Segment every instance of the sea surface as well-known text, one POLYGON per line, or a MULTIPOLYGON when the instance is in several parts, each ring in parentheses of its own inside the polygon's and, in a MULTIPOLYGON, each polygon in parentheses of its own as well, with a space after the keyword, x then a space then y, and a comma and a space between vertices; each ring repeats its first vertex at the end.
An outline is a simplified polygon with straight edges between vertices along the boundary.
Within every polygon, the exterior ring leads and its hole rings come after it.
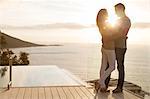
MULTIPOLYGON (((93 43, 89 42, 85 43, 77 43, 79 42, 73 43, 58 43, 62 46, 44 46, 36 47, 24 48, 20 48, 12 49, 15 53, 19 54, 20 51, 24 51, 29 53, 30 66, 31 65, 56 65, 61 68, 69 70, 71 72, 82 79, 82 80, 87 81, 97 79, 99 78, 99 72, 101 64, 101 43, 93 43)), ((133 29, 129 35, 128 46, 128 47, 125 58, 125 80, 141 86, 144 91, 150 92, 150 46, 149 41, 150 35, 149 33, 150 29, 144 29, 146 30, 138 29, 133 29)), ((117 67, 115 71, 114 70, 111 77, 114 78, 118 78, 118 74, 117 67)), ((50 39, 51 41, 54 40, 53 35, 50 39)), ((1 84, 2 83, 2 79, 1 79, 0 83, 1 84)), ((15 34, 15 32, 12 32, 13 33, 15 34)), ((9 30, 11 34, 11 31, 9 30)), ((18 30, 13 30, 16 31, 18 30)), ((30 35, 25 35, 28 36, 30 35)))

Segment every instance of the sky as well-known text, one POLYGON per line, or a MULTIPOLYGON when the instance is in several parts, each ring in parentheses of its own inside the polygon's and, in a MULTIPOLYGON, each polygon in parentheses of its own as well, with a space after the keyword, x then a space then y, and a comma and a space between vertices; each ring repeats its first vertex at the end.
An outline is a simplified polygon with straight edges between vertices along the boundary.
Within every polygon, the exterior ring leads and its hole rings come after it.
MULTIPOLYGON (((139 23, 135 26, 141 27, 150 26, 150 0, 0 0, 0 27, 5 26, 9 27, 10 28, 14 27, 13 28, 12 30, 3 30, 3 28, 0 29, 5 33, 14 37, 20 38, 20 39, 36 43, 42 43, 42 44, 54 42, 76 42, 97 43, 101 42, 101 37, 97 28, 96 27, 96 17, 98 12, 101 8, 105 8, 108 9, 109 15, 115 14, 114 13, 114 5, 120 2, 124 4, 126 7, 126 12, 129 17, 131 20, 132 24, 135 23, 139 23)), ((144 43, 148 41, 150 35, 145 34, 147 35, 136 34, 138 31, 140 34, 140 31, 134 30, 129 30, 134 33, 129 33, 130 35, 129 41, 137 43, 144 43)), ((148 33, 150 30, 146 28, 146 29, 141 28, 143 34, 143 32, 148 33)))
POLYGON ((126 8, 126 12, 133 22, 150 22, 150 0, 0 0, 0 25, 4 25, 23 26, 29 26, 43 24, 62 23, 75 23, 87 25, 91 24, 95 24, 95 19, 98 11, 102 8, 106 8, 112 13, 114 5, 119 2, 123 2, 125 4, 126 8))

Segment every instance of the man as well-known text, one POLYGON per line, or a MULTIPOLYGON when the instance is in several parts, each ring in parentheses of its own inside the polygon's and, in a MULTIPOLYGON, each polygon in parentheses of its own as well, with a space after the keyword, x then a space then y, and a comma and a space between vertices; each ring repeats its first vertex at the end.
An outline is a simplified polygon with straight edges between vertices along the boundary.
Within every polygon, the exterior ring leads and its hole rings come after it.
MULTIPOLYGON (((117 68, 119 73, 118 80, 117 88, 114 91, 113 89, 113 93, 118 93, 122 92, 123 88, 124 79, 125 75, 124 66, 124 61, 125 55, 127 48, 127 35, 129 30, 131 26, 131 24, 130 20, 126 15, 125 10, 125 6, 121 3, 119 3, 115 5, 115 11, 117 16, 119 17, 118 22, 118 26, 116 26, 117 30, 118 31, 114 34, 113 39, 115 39, 115 49, 117 64, 117 68)), ((110 79, 110 76, 106 79, 105 83, 107 87, 110 79)))

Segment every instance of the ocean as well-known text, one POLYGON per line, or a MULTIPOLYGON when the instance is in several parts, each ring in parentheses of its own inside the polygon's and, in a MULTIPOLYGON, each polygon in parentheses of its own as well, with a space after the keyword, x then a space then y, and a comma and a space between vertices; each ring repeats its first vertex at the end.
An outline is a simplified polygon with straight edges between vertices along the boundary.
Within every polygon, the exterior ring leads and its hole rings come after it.
MULTIPOLYGON (((76 44, 72 43, 74 44, 65 44, 61 46, 45 46, 41 47, 25 48, 15 49, 14 51, 17 53, 19 53, 19 51, 24 51, 29 53, 30 65, 56 65, 61 68, 67 69, 68 70, 74 74, 78 76, 83 80, 87 81, 97 79, 99 78, 99 73, 101 61, 101 46, 97 44, 76 44)), ((129 45, 126 53, 125 60, 125 71, 126 75, 125 80, 141 86, 143 90, 150 92, 150 84, 149 86, 150 78, 149 79, 150 72, 150 65, 149 67, 150 61, 150 54, 149 56, 150 50, 150 46, 138 45, 129 45)), ((117 78, 118 73, 116 69, 112 74, 112 78, 117 78)))
MULTIPOLYGON (((87 81, 97 79, 99 78, 99 72, 101 64, 101 43, 95 43, 90 41, 83 44, 80 40, 81 43, 77 42, 74 43, 70 42, 64 43, 60 43, 62 38, 61 39, 57 38, 57 36, 53 34, 53 37, 49 36, 49 40, 51 41, 55 41, 55 38, 59 40, 59 44, 62 46, 44 46, 36 47, 24 48, 20 48, 12 49, 15 53, 19 54, 20 51, 24 51, 29 53, 30 66, 31 65, 56 65, 61 68, 66 69, 73 73, 75 75, 81 78, 82 80, 87 81)), ((149 79, 150 73, 150 43, 149 45, 150 40, 149 39, 150 35, 149 33, 150 29, 132 29, 130 34, 129 35, 128 43, 128 47, 125 58, 125 80, 141 86, 144 91, 150 92, 150 77, 149 79)), ((112 78, 117 78, 118 74, 117 69, 112 73, 112 78)), ((26 35, 27 38, 28 37, 32 37, 28 34, 30 33, 25 34, 27 30, 21 34, 18 35, 21 37, 21 35, 26 35)), ((10 30, 9 29, 9 33, 13 33, 12 36, 17 34, 17 32, 10 32, 10 30)), ((87 38, 87 42, 89 39, 91 34, 89 32, 89 34, 86 38, 87 38)), ((77 39, 79 35, 80 34, 73 34, 77 36, 73 40, 77 39)), ((48 41, 43 38, 42 42, 46 41, 48 41)), ((79 38, 83 40, 84 37, 79 38)), ((37 36, 39 36, 38 33, 37 36)), ((67 35, 64 36, 67 37, 67 35)), ((70 34, 69 37, 71 37, 70 34)), ((16 31, 18 30, 13 30, 16 31)), ((19 32, 22 30, 18 31, 19 32)), ((88 30, 91 31, 93 30, 88 30)))

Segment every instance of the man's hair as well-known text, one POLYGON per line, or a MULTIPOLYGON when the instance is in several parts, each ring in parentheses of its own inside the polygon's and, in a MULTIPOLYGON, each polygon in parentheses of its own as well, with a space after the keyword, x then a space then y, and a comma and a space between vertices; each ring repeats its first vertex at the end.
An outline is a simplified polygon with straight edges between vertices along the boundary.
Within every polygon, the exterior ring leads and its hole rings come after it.
POLYGON ((125 10, 125 8, 124 4, 120 3, 119 3, 115 5, 115 8, 119 8, 123 10, 125 10))

